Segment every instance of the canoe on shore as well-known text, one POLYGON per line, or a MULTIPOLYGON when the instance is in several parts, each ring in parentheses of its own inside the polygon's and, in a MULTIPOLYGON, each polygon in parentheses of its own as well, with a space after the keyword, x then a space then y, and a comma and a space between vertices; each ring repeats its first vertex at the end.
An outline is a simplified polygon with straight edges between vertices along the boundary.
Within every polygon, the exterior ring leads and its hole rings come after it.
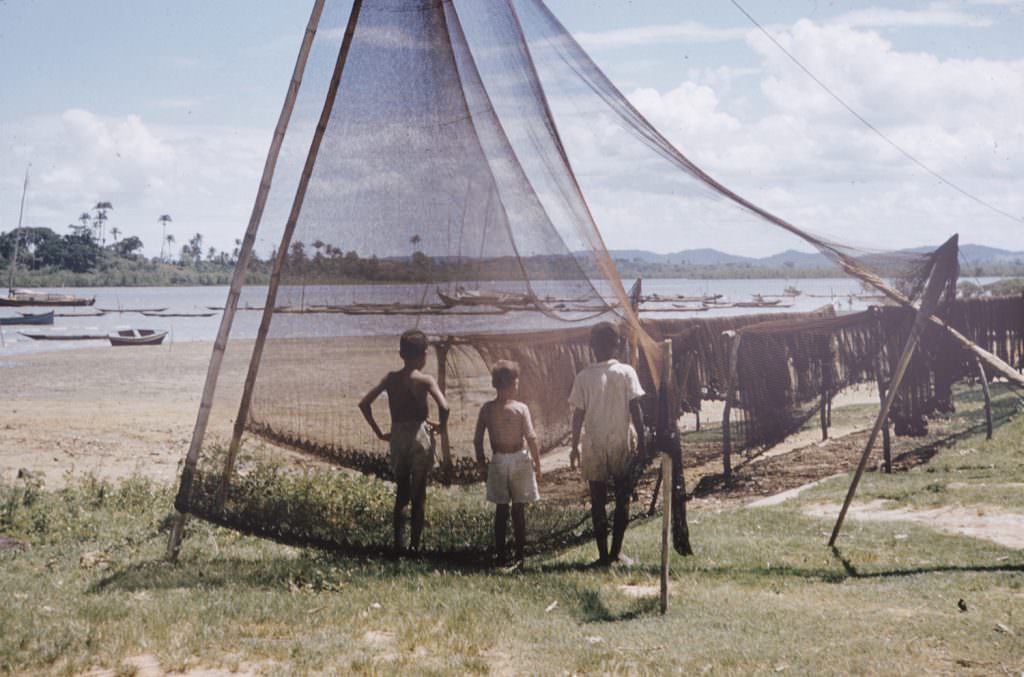
POLYGON ((52 325, 54 322, 54 311, 50 311, 41 313, 22 313, 18 316, 10 317, 0 317, 0 326, 21 325, 52 325))
POLYGON ((98 308, 101 312, 108 313, 128 313, 133 312, 142 313, 146 312, 157 313, 162 312, 167 310, 167 307, 147 308, 125 308, 120 307, 116 308, 98 308))
POLYGON ((71 341, 94 340, 107 340, 108 334, 83 333, 68 333, 62 332, 40 333, 19 331, 18 333, 33 340, 48 341, 71 341))
POLYGON ((142 315, 147 317, 162 318, 194 317, 211 317, 217 314, 216 312, 184 313, 168 313, 145 311, 140 311, 142 315))

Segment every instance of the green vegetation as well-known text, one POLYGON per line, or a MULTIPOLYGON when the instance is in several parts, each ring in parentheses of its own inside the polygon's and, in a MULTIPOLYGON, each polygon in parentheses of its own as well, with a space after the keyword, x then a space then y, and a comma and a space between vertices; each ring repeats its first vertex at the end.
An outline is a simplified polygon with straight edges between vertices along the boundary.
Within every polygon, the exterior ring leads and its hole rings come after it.
MULTIPOLYGON (((1019 674, 1024 668, 1024 551, 907 522, 878 523, 848 519, 834 552, 824 545, 835 514, 819 519, 805 514, 807 507, 841 502, 849 477, 824 482, 780 506, 757 509, 718 503, 690 505, 690 528, 696 556, 673 559, 669 615, 659 616, 656 602, 659 524, 648 523, 630 528, 626 550, 641 563, 631 570, 594 571, 584 566, 594 556, 590 544, 531 560, 521 575, 418 561, 345 557, 263 541, 191 520, 179 564, 163 561, 172 491, 137 478, 115 485, 88 479, 54 492, 26 479, 0 485, 0 533, 27 543, 26 550, 0 550, 0 670, 8 673, 77 674, 99 666, 132 675, 141 656, 148 656, 170 672, 210 666, 268 674, 610 673, 819 674, 1019 674)), ((906 474, 866 474, 855 504, 878 500, 904 507, 964 506, 977 513, 1024 513, 1024 424, 1017 395, 997 387, 999 427, 992 442, 961 429, 931 450, 932 462, 906 474)), ((977 409, 974 393, 962 394, 965 409, 977 409)))
POLYGON ((969 280, 961 281, 958 285, 958 295, 965 298, 973 298, 985 296, 1009 296, 1013 295, 1024 294, 1024 278, 1013 278, 1011 279, 1006 279, 983 285, 978 284, 969 280))

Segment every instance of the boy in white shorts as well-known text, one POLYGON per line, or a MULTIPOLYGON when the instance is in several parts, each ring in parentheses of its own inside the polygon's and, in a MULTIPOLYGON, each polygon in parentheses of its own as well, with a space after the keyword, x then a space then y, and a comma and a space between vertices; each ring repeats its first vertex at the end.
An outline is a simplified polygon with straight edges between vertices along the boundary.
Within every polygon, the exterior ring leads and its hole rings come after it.
POLYGON ((628 520, 631 489, 629 471, 636 452, 644 453, 643 421, 639 398, 644 394, 635 370, 629 365, 618 362, 614 357, 618 352, 621 342, 619 331, 614 324, 602 322, 592 328, 590 342, 596 361, 576 374, 568 402, 573 406, 571 464, 580 461, 581 474, 589 486, 593 527, 599 555, 596 565, 606 566, 614 562, 631 563, 630 559, 620 553, 628 520), (607 486, 609 478, 614 482, 615 502, 611 549, 608 549, 607 486), (583 443, 582 459, 580 455, 581 434, 583 443))
POLYGON ((525 534, 525 504, 539 500, 538 481, 541 475, 539 451, 530 413, 526 404, 514 399, 518 389, 518 364, 501 359, 492 368, 492 384, 497 392, 496 398, 484 404, 479 413, 474 438, 475 453, 482 477, 486 478, 488 501, 496 504, 494 528, 496 553, 500 564, 506 561, 506 537, 510 503, 516 550, 515 566, 521 567, 524 560, 525 534), (484 431, 488 433, 492 450, 492 459, 488 466, 484 453, 484 431))

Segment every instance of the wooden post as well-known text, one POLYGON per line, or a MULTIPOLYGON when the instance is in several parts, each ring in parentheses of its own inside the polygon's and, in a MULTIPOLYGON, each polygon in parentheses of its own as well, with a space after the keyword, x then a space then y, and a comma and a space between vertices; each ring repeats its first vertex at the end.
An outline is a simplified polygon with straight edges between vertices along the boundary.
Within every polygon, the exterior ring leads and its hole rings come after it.
POLYGON ((834 545, 867 463, 868 458, 878 434, 888 415, 903 378, 908 368, 926 323, 930 320, 949 279, 951 273, 955 268, 958 252, 956 235, 937 250, 922 301, 896 369, 889 384, 889 389, 868 440, 829 540, 829 547, 834 545))
POLYGON ((199 410, 185 461, 175 506, 178 511, 169 539, 166 556, 172 561, 177 558, 184 530, 189 493, 203 439, 207 427, 216 385, 228 339, 254 246, 256 236, 270 191, 274 174, 286 131, 293 111, 310 51, 326 0, 316 0, 303 39, 283 106, 277 124, 268 154, 257 194, 235 267, 230 288, 207 372, 199 410))
POLYGON ((723 410, 722 428, 723 442, 723 473, 726 486, 731 486, 732 482, 731 453, 732 449, 731 430, 731 413, 733 394, 737 384, 738 353, 742 336, 737 331, 728 330, 723 333, 731 342, 728 370, 725 392, 725 402, 723 410))
MULTIPOLYGON (((883 455, 884 469, 884 473, 891 474, 892 470, 891 444, 888 415, 882 424, 883 455)), ((880 408, 886 402, 887 388, 885 383, 881 376, 878 377, 878 385, 880 400, 880 408)))
POLYGON ((828 411, 829 391, 828 387, 823 385, 821 393, 821 397, 819 409, 820 423, 822 437, 822 441, 828 440, 828 411))
MULTIPOLYGON (((663 615, 667 612, 668 602, 669 556, 671 546, 672 504, 672 457, 668 448, 662 448, 661 453, 661 485, 668 488, 662 492, 662 507, 663 513, 660 594, 660 610, 663 615)), ((667 404, 660 413, 658 423, 662 430, 658 438, 668 442, 670 426, 675 425, 676 413, 672 405, 672 397, 667 397, 667 404)), ((672 344, 670 339, 662 342, 662 389, 670 389, 672 385, 671 373, 672 357, 672 344)))
MULTIPOLYGON (((435 348, 437 361, 438 379, 438 384, 439 388, 443 394, 447 394, 446 386, 447 382, 446 376, 447 372, 447 358, 450 347, 450 343, 445 339, 435 344, 435 348)), ((452 466, 450 440, 447 425, 440 432, 443 469, 443 475, 445 484, 450 484, 453 464, 452 466)))
MULTIPOLYGON (((672 504, 671 491, 664 491, 662 495, 662 508, 663 512, 662 529, 661 577, 660 586, 660 609, 662 614, 667 613, 668 599, 669 557, 671 545, 672 504)), ((662 485, 671 486, 672 476, 672 462, 671 455, 667 453, 662 453, 661 471, 662 485)))
POLYGON ((975 360, 982 386, 985 405, 986 433, 986 439, 991 441, 993 434, 993 422, 990 391, 985 369, 980 357, 975 356, 975 360))

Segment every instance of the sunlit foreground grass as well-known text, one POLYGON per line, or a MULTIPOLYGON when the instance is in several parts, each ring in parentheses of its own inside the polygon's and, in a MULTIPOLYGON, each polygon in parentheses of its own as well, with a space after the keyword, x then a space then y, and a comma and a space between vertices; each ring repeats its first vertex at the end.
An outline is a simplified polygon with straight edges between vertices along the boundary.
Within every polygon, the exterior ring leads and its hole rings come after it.
MULTIPOLYGON (((658 614, 656 592, 659 534, 656 522, 631 528, 626 549, 640 564, 631 570, 594 571, 584 566, 595 555, 590 545, 531 560, 524 574, 455 568, 428 562, 341 558, 314 550, 285 547, 192 520, 179 564, 163 561, 172 489, 134 480, 116 486, 91 481, 54 493, 21 482, 0 488, 0 533, 30 544, 28 550, 0 552, 0 669, 13 673, 76 674, 101 666, 130 675, 132 657, 153 656, 168 672, 211 666, 265 673, 580 673, 847 674, 1020 674, 1024 667, 1024 552, 907 523, 872 524, 848 520, 835 552, 825 546, 832 521, 804 516, 807 504, 841 502, 849 478, 837 478, 773 508, 691 506, 690 525, 695 557, 673 557, 671 600, 667 617, 658 614)), ((1003 421, 991 443, 978 434, 955 438, 939 448, 929 465, 889 477, 870 472, 862 483, 857 503, 880 499, 911 507, 961 505, 1014 512, 1024 517, 1024 420, 1008 413, 1014 397, 1002 395, 1003 421)))

